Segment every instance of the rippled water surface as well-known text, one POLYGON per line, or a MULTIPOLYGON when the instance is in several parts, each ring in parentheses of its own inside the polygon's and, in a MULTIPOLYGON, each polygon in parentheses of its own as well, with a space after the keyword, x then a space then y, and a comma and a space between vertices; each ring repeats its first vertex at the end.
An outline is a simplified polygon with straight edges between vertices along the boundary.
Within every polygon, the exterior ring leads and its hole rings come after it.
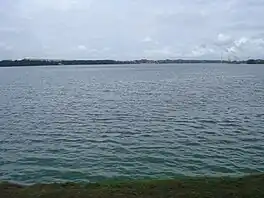
POLYGON ((0 179, 25 183, 64 181, 99 181, 104 179, 121 178, 164 178, 185 175, 225 175, 264 172, 264 65, 216 65, 204 64, 190 65, 133 65, 36 67, 0 68, 0 179))

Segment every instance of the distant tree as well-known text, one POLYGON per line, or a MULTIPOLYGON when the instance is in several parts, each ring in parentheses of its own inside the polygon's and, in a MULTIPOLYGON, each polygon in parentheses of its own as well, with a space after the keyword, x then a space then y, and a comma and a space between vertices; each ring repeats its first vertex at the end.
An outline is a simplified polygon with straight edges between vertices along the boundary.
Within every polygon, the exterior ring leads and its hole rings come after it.
POLYGON ((247 64, 256 64, 256 61, 253 59, 249 59, 248 61, 247 59, 247 64))
POLYGON ((248 59, 246 63, 249 64, 264 64, 264 60, 262 59, 249 59, 249 61, 248 59))

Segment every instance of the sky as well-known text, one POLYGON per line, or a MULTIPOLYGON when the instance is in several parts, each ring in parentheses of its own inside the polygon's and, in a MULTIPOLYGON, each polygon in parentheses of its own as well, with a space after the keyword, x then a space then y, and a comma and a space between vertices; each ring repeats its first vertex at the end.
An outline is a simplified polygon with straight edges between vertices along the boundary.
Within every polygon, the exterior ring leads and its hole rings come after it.
POLYGON ((188 59, 233 59, 264 58, 264 0, 55 0, 0 0, 0 59, 42 58, 53 59, 117 59, 121 60, 146 58, 151 59, 179 58, 188 59))

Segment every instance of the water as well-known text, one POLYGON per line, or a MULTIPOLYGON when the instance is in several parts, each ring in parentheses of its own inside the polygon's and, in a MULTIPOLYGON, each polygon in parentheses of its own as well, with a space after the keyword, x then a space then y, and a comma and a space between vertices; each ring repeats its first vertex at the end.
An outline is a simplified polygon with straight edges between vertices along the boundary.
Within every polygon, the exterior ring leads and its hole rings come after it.
POLYGON ((6 68, 0 68, 0 179, 22 183, 75 181, 88 181, 92 182, 115 178, 123 179, 166 178, 187 175, 237 175, 264 171, 264 67, 260 65, 189 64, 187 65, 134 65, 34 67, 6 68))

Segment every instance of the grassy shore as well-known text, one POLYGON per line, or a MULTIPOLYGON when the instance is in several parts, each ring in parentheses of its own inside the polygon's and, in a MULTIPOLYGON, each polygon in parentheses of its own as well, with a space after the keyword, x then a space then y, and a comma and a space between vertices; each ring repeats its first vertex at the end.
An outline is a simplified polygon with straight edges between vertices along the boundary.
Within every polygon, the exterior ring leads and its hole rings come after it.
POLYGON ((248 198, 264 198, 264 174, 262 175, 254 175, 241 178, 191 178, 167 180, 138 181, 124 182, 109 182, 94 184, 79 184, 75 183, 55 184, 38 184, 30 186, 23 186, 15 184, 5 183, 0 183, 0 198, 170 198, 174 197, 178 198, 208 198, 212 197, 221 198, 235 198, 239 197, 248 198))

